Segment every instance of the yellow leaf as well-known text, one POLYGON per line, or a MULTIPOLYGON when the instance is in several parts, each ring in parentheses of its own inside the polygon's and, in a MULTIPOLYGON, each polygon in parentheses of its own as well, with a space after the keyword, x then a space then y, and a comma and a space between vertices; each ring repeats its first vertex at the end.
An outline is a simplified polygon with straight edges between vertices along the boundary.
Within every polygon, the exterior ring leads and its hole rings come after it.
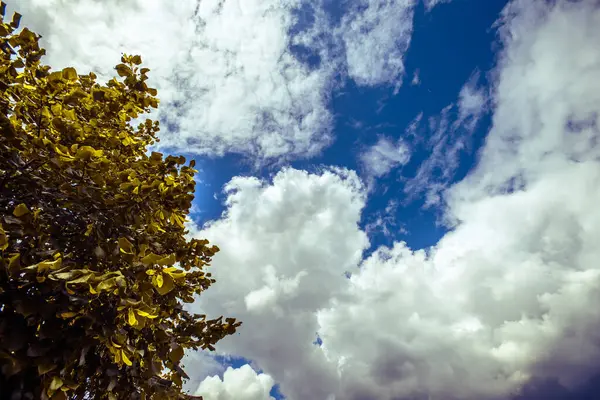
POLYGON ((131 57, 131 61, 133 64, 140 65, 142 62, 142 60, 140 56, 138 55, 134 55, 136 56, 131 57))
POLYGON ((119 247, 121 252, 127 254, 134 254, 133 249, 133 244, 127 239, 123 237, 122 237, 118 239, 118 241, 119 247))
POLYGON ((156 264, 163 266, 166 265, 171 265, 176 262, 176 257, 174 253, 172 253, 167 256, 160 259, 156 261, 156 264))
POLYGON ((92 285, 90 283, 89 288, 89 290, 91 294, 98 294, 98 292, 94 289, 92 285))
POLYGON ((164 282, 163 275, 159 273, 154 277, 155 283, 155 287, 156 285, 159 289, 160 288, 163 286, 164 282))
POLYGON ((60 377, 56 376, 52 378, 52 380, 49 387, 50 390, 55 391, 61 388, 63 384, 63 383, 62 379, 60 377))
POLYGON ((137 324, 137 320, 134 312, 132 308, 129 308, 128 313, 128 321, 129 325, 134 326, 137 324))
POLYGON ((48 270, 55 270, 59 269, 62 265, 62 260, 63 259, 59 258, 54 261, 45 261, 41 262, 36 265, 37 272, 41 274, 42 273, 48 270))
POLYGON ((139 194, 139 186, 137 186, 133 189, 132 193, 135 194, 139 194))
POLYGON ((174 280, 167 274, 168 275, 163 275, 163 284, 159 287, 155 287, 157 291, 160 295, 164 295, 167 294, 174 289, 175 285, 174 284, 174 280))
POLYGON ((91 223, 87 225, 87 228, 85 233, 83 234, 86 236, 90 236, 90 235, 92 232, 94 224, 92 223, 91 223))
POLYGON ((14 216, 19 217, 20 217, 30 212, 29 211, 29 210, 25 204, 21 203, 14 209, 13 214, 14 216))
POLYGON ((115 68, 119 76, 123 77, 126 76, 131 75, 132 71, 131 70, 127 65, 123 64, 120 64, 115 67, 115 68))
POLYGON ((62 77, 67 80, 72 81, 73 81, 77 80, 78 76, 76 71, 75 68, 69 67, 62 69, 62 77))
POLYGON ((121 350, 121 356, 124 363, 129 366, 132 366, 132 362, 127 356, 125 352, 126 351, 121 350))
POLYGON ((150 265, 154 264, 163 257, 159 256, 161 255, 157 255, 153 253, 150 253, 142 258, 141 261, 144 265, 150 265))
POLYGON ((75 312, 64 312, 60 314, 60 316, 61 318, 66 319, 75 317, 75 316, 79 314, 75 312))
POLYGON ((82 146, 77 152, 75 156, 76 159, 88 160, 92 158, 93 157, 101 157, 103 154, 103 150, 97 150, 90 146, 82 146))
POLYGON ((0 225, 0 250, 5 250, 8 246, 8 238, 1 224, 0 225))
POLYGON ((18 268, 20 263, 20 253, 16 253, 9 258, 9 266, 8 264, 9 269, 18 268))
POLYGON ((147 312, 137 309, 136 311, 138 314, 139 315, 146 318, 153 319, 158 317, 158 315, 151 314, 147 312))

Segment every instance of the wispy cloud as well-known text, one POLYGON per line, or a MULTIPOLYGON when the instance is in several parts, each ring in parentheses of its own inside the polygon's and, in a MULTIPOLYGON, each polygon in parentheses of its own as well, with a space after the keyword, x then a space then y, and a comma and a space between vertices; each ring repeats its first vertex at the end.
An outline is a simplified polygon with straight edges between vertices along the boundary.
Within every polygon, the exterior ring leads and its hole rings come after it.
POLYGON ((412 86, 417 86, 421 84, 420 73, 419 69, 416 69, 413 74, 413 77, 411 83, 412 86))
POLYGON ((405 164, 410 160, 410 151, 407 145, 401 140, 396 140, 384 136, 380 136, 375 144, 369 147, 359 155, 360 161, 364 169, 367 179, 377 178, 388 174, 392 169, 405 164))
POLYGON ((345 55, 349 76, 360 85, 394 84, 399 85, 405 69, 404 64, 404 55, 410 44, 413 28, 414 0, 360 0, 352 3, 351 9, 344 17, 339 31, 345 47, 345 55))
MULTIPOLYGON (((477 70, 463 86, 458 96, 457 102, 446 107, 436 116, 429 117, 427 128, 430 134, 426 145, 430 149, 430 154, 420 166, 415 176, 406 182, 404 191, 407 196, 406 201, 410 201, 425 193, 425 207, 437 206, 441 201, 441 194, 452 181, 459 166, 461 154, 470 148, 470 138, 477 127, 481 118, 488 110, 488 97, 486 88, 479 86, 480 75, 477 70)), ((409 125, 406 130, 406 135, 414 138, 423 114, 419 114, 418 118, 409 125)), ((417 143, 420 138, 416 138, 417 143)))

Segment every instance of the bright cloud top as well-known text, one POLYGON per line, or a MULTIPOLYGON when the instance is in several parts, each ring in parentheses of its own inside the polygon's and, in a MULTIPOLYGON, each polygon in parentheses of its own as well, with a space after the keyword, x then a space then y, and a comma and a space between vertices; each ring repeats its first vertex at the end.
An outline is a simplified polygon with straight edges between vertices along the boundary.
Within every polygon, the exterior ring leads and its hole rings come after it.
POLYGON ((219 283, 198 304, 204 312, 239 316, 245 323, 240 336, 223 341, 218 350, 250 358, 280 385, 283 393, 291 399, 396 399, 400 398, 505 399, 534 377, 557 377, 564 386, 573 387, 587 380, 600 363, 597 333, 600 328, 600 271, 598 267, 600 232, 600 174, 597 145, 600 95, 590 82, 600 82, 600 56, 595 48, 600 35, 600 12, 587 2, 548 5, 542 2, 516 1, 506 10, 500 32, 505 49, 500 58, 494 97, 494 123, 476 171, 449 191, 447 217, 456 227, 431 249, 414 251, 399 241, 361 261, 360 254, 369 245, 358 225, 366 194, 353 172, 341 170, 311 174, 291 169, 278 173, 271 184, 251 178, 234 178, 228 186, 227 214, 197 234, 229 245, 214 260, 214 273, 219 283), (572 46, 569 38, 575 37, 580 46, 572 46), (323 345, 313 345, 317 334, 323 345), (346 280, 345 271, 353 272, 346 280))
POLYGON ((94 0, 74 1, 26 0, 18 3, 18 9, 24 16, 24 23, 44 36, 42 43, 48 50, 47 62, 57 69, 71 64, 81 71, 93 70, 109 77, 122 52, 141 54, 151 70, 151 83, 159 87, 161 102, 160 115, 165 131, 161 138, 161 147, 192 153, 218 155, 230 152, 249 154, 259 159, 270 159, 281 156, 308 157, 316 154, 331 141, 331 116, 327 108, 331 70, 326 64, 317 70, 311 70, 291 55, 288 48, 290 27, 293 22, 290 12, 300 2, 295 0, 261 0, 207 1, 186 0, 177 2, 129 0, 118 2, 118 6, 94 0))
MULTIPOLYGON (((393 1, 369 0, 351 7, 338 27, 325 17, 312 29, 330 36, 331 49, 324 43, 311 42, 312 50, 324 55, 318 66, 310 66, 296 58, 290 50, 290 44, 304 42, 289 33, 298 21, 293 12, 303 4, 303 0, 185 0, 176 2, 127 0, 112 4, 95 0, 25 0, 18 3, 18 9, 24 16, 24 23, 42 35, 42 43, 48 50, 46 61, 55 68, 74 66, 81 71, 94 71, 104 78, 112 75, 112 68, 119 60, 121 53, 140 54, 151 69, 150 82, 160 90, 161 106, 158 116, 164 124, 160 147, 171 151, 218 156, 228 153, 241 153, 260 163, 315 156, 332 142, 333 118, 329 109, 329 98, 335 84, 334 76, 342 69, 361 85, 401 82, 404 53, 408 47, 412 30, 413 0, 393 1)), ((315 4, 315 13, 324 15, 320 4, 315 4)))
POLYGON ((412 34, 415 0, 359 0, 351 3, 351 10, 342 21, 340 33, 345 49, 348 75, 360 85, 375 85, 388 83, 400 85, 404 69, 404 54, 409 46, 412 34))

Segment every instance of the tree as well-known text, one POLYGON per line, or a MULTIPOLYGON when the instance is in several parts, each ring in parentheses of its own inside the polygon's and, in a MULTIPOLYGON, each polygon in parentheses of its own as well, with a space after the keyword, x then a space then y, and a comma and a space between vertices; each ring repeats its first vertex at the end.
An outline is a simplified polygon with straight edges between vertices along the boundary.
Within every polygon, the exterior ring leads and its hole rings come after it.
POLYGON ((148 69, 141 67, 141 57, 124 55, 115 69, 119 77, 101 85, 94 74, 79 75, 73 67, 54 72, 40 61, 45 51, 39 47, 39 36, 25 28, 18 30, 20 15, 16 13, 9 24, 5 19, 5 3, 0 8, 0 393, 13 399, 183 399, 182 379, 188 378, 180 365, 185 349, 209 349, 241 324, 230 318, 209 320, 203 315, 191 314, 182 308, 215 281, 204 270, 218 249, 206 240, 185 240, 185 221, 194 195, 194 160, 186 166, 184 157, 166 156, 156 152, 147 155, 147 147, 158 141, 159 124, 148 119, 133 129, 131 122, 158 105, 156 89, 147 87, 148 69))

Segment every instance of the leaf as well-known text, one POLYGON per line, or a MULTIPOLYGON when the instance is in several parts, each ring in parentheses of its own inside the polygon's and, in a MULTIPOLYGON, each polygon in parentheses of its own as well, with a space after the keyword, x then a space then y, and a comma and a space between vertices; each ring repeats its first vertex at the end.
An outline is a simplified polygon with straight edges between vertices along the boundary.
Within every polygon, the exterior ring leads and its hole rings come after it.
POLYGON ((3 228, 2 224, 0 224, 0 250, 4 251, 8 246, 8 238, 4 229, 3 228))
POLYGON ((137 321, 134 310, 131 308, 129 308, 128 311, 128 321, 129 325, 134 326, 136 325, 138 321, 137 321))
POLYGON ((49 388, 51 391, 55 391, 59 389, 63 386, 63 381, 60 377, 56 376, 54 376, 49 386, 49 388))
POLYGON ((136 311, 140 316, 151 319, 154 319, 158 317, 158 315, 154 315, 144 311, 137 309, 136 311))
POLYGON ((95 223, 89 223, 91 224, 87 224, 86 231, 84 234, 85 237, 90 236, 93 230, 94 224, 95 223))
POLYGON ((76 70, 72 67, 67 67, 62 70, 62 77, 67 80, 70 81, 76 81, 78 77, 76 70))
POLYGON ((53 363, 47 361, 43 361, 38 364, 38 373, 39 375, 43 375, 47 373, 52 371, 57 368, 57 365, 53 363))
POLYGON ((20 22, 22 15, 16 12, 13 15, 12 21, 10 25, 14 28, 16 29, 19 28, 20 22))
POLYGON ((63 320, 64 319, 72 318, 78 315, 78 313, 69 311, 71 312, 64 312, 60 314, 60 316, 63 320))
POLYGON ((127 238, 122 237, 118 239, 119 248, 122 253, 129 254, 134 254, 134 250, 133 245, 127 238))
POLYGON ((37 264, 28 268, 34 268, 37 270, 38 274, 41 274, 49 270, 58 270, 62 265, 62 260, 63 259, 59 258, 53 261, 44 261, 37 264))
POLYGON ((160 288, 163 286, 164 282, 163 275, 159 273, 160 274, 155 275, 153 279, 156 287, 160 288))
POLYGON ((142 60, 140 56, 138 55, 136 55, 131 58, 131 62, 136 65, 138 65, 142 64, 142 60))
POLYGON ((30 212, 26 205, 24 203, 20 203, 15 209, 14 208, 13 215, 17 217, 22 217, 22 216, 27 214, 30 212))
POLYGON ((133 364, 131 360, 128 357, 124 350, 121 350, 121 356, 124 363, 128 366, 132 366, 133 364))
POLYGON ((16 254, 11 254, 9 258, 8 269, 12 276, 19 269, 20 265, 20 253, 14 253, 16 254))
POLYGON ((163 284, 159 287, 155 286, 155 287, 157 291, 160 295, 165 295, 167 294, 174 289, 175 285, 173 279, 168 275, 163 275, 163 284))
POLYGON ((142 258, 141 261, 144 265, 149 266, 147 265, 152 265, 158 262, 162 257, 162 256, 152 253, 150 253, 142 258))
POLYGON ((182 346, 178 345, 177 345, 170 351, 169 355, 169 359, 174 363, 177 363, 183 358, 184 354, 184 350, 182 346))
POLYGON ((176 257, 174 253, 172 253, 165 257, 161 258, 160 259, 156 261, 156 264, 163 266, 166 265, 171 265, 176 262, 176 257))
POLYGON ((131 69, 126 65, 124 64, 118 64, 115 68, 119 76, 124 77, 131 75, 132 73, 131 69))

